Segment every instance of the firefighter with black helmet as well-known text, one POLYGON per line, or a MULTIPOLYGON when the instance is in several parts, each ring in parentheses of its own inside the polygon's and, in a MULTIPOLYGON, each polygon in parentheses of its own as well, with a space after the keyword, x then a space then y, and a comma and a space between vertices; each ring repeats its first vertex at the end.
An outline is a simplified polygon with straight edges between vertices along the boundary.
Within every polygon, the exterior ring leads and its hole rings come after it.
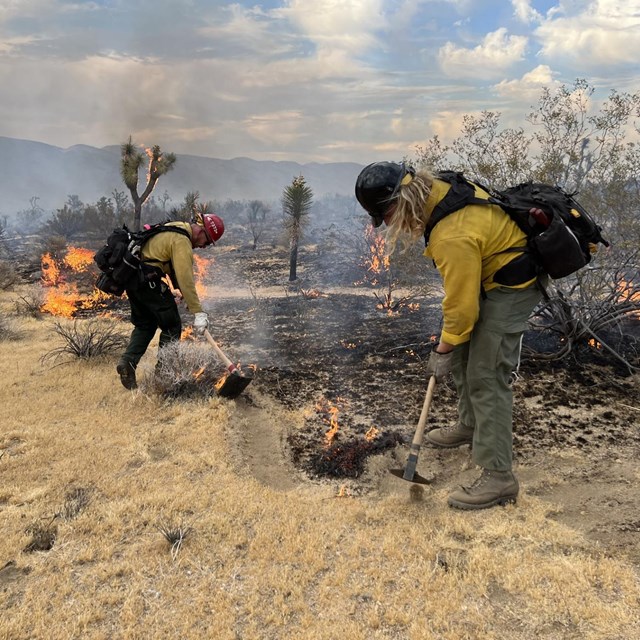
MULTIPOLYGON (((427 365, 427 373, 440 381, 451 372, 458 395, 458 420, 450 426, 432 430, 426 434, 426 440, 435 446, 448 448, 471 444, 473 461, 482 468, 482 473, 472 485, 455 490, 447 499, 450 506, 463 509, 480 509, 516 501, 520 486, 512 468, 512 417, 513 397, 509 379, 519 360, 522 337, 528 318, 541 296, 535 277, 526 276, 520 281, 504 285, 493 280, 496 273, 525 253, 526 235, 498 205, 468 204, 444 218, 432 228, 424 255, 433 260, 443 280, 443 326, 438 344, 434 346, 427 365)), ((377 162, 364 167, 356 180, 355 193, 358 201, 371 217, 374 227, 386 223, 388 244, 392 253, 398 241, 405 245, 424 237, 432 214, 448 193, 452 185, 426 170, 416 171, 405 163, 377 162)), ((482 189, 474 185, 476 198, 486 200, 490 196, 482 189)))

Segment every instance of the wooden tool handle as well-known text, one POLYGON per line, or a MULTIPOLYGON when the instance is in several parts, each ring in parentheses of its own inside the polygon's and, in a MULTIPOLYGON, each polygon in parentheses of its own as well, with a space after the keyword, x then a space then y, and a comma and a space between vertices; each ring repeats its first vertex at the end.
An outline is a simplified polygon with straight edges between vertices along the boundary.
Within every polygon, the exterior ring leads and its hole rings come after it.
POLYGON ((431 376, 429 382, 421 413, 414 436, 411 448, 420 448, 422 444, 425 426, 436 382, 435 376, 431 376))
POLYGON ((237 369, 236 365, 224 354, 215 341, 207 329, 204 329, 204 336, 220 358, 226 366, 231 373, 237 369))

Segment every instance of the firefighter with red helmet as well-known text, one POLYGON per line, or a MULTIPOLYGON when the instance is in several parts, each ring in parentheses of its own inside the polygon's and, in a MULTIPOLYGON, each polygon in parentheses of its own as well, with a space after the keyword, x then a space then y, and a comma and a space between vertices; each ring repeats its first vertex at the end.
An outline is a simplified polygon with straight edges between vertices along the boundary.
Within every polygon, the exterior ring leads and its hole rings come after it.
POLYGON ((203 214, 194 222, 173 221, 165 224, 187 232, 171 233, 161 233, 153 236, 143 245, 141 253, 145 266, 156 270, 158 277, 146 283, 126 289, 131 309, 131 321, 134 326, 128 346, 117 364, 117 371, 124 388, 133 389, 137 387, 136 368, 157 330, 161 331, 159 341, 159 348, 180 338, 182 326, 177 300, 184 300, 190 313, 194 314, 193 328, 197 334, 203 334, 208 325, 208 315, 203 309, 196 290, 193 272, 193 249, 214 245, 224 234, 224 222, 219 216, 212 214, 203 214), (174 292, 161 278, 167 274, 175 286, 174 292))

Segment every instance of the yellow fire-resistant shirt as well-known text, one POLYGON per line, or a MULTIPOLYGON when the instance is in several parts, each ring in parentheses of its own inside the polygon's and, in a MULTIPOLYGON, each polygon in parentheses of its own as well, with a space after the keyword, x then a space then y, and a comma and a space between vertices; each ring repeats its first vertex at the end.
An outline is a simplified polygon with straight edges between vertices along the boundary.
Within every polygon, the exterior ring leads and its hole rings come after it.
MULTIPOLYGON (((444 297, 442 305, 443 319, 442 341, 455 345, 469 341, 471 333, 478 318, 481 286, 487 291, 500 285, 493 282, 493 276, 502 267, 522 254, 518 252, 504 252, 509 248, 526 246, 526 235, 501 208, 495 205, 470 205, 449 215, 436 224, 430 235, 429 244, 424 253, 426 257, 433 259, 443 281, 444 297)), ((425 208, 429 216, 450 189, 450 183, 435 179, 425 208)), ((488 193, 476 186, 476 198, 488 198, 488 193)), ((524 288, 536 281, 533 279, 511 288, 524 288)))
POLYGON ((191 240, 191 225, 186 222, 175 221, 167 224, 188 230, 189 238, 180 233, 163 232, 151 237, 144 245, 142 249, 142 258, 150 265, 160 267, 165 274, 170 274, 175 277, 174 285, 179 288, 190 312, 195 314, 203 310, 196 290, 193 273, 193 250, 191 240))

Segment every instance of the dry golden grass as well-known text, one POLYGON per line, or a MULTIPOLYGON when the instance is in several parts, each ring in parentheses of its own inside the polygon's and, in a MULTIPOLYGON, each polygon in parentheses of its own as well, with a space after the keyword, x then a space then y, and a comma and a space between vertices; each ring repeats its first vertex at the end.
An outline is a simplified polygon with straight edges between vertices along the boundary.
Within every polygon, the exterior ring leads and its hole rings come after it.
MULTIPOLYGON (((78 362, 47 369, 39 359, 56 345, 51 320, 20 319, 22 339, 0 343, 2 426, 0 438, 0 639, 68 638, 364 639, 574 639, 640 638, 640 589, 635 569, 548 517, 553 506, 525 494, 517 506, 474 513, 448 511, 442 491, 337 498, 334 486, 307 482, 288 492, 276 491, 237 469, 230 451, 230 434, 238 427, 237 403, 218 399, 166 402, 121 388, 112 361, 78 362), (37 530, 56 533, 50 551, 26 551, 37 530), (161 530, 189 532, 177 549, 161 530)), ((6 313, 14 296, 4 292, 0 299, 6 313)))

